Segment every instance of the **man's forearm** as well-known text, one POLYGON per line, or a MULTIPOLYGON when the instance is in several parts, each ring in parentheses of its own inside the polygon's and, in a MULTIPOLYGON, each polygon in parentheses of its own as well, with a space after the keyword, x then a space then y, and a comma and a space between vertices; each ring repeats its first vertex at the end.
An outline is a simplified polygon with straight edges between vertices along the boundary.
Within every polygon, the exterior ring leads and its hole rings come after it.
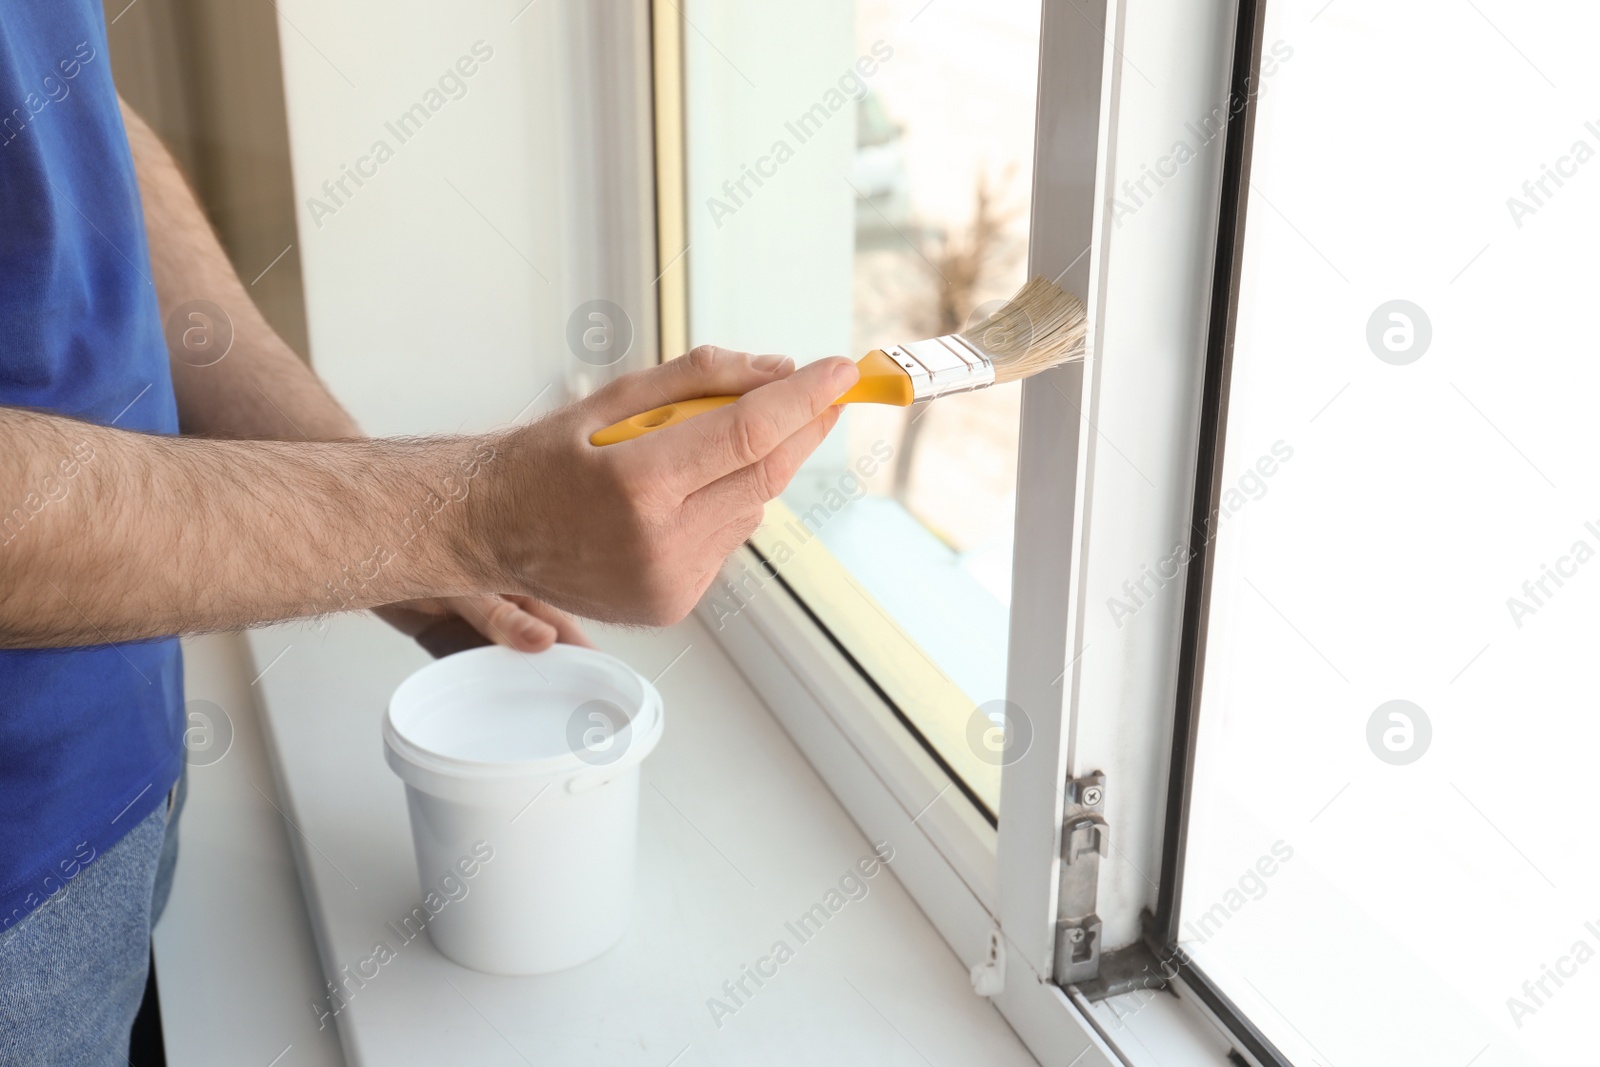
POLYGON ((178 314, 177 331, 180 339, 186 332, 198 342, 192 352, 180 343, 170 362, 182 433, 207 436, 291 440, 326 440, 359 436, 360 430, 308 366, 272 331, 240 281, 170 153, 138 115, 124 105, 123 112, 141 191, 153 273, 163 322, 178 314), (192 301, 206 301, 223 311, 233 338, 225 356, 213 363, 218 326, 201 310, 194 319, 179 310, 192 301))
POLYGON ((422 441, 258 442, 206 441, 130 433, 24 410, 0 409, 0 547, 0 647, 71 646, 228 628, 422 597, 480 593, 493 584, 471 555, 475 480, 497 456, 489 438, 465 438, 422 441))

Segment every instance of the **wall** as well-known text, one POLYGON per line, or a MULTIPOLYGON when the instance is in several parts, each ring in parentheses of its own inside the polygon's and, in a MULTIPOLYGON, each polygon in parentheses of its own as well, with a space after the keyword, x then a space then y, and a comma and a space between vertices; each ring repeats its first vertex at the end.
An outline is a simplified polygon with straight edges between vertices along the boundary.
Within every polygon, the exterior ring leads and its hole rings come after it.
POLYGON ((553 73, 548 58, 556 5, 515 1, 451 5, 363 0, 331 6, 293 0, 280 4, 283 72, 309 335, 317 369, 370 433, 384 434, 476 431, 524 418, 558 400, 565 319, 559 288, 561 253, 553 73), (427 117, 400 128, 400 118, 419 104, 427 117), (357 167, 369 174, 359 182, 347 176, 357 167))
POLYGON ((235 4, 225 0, 105 0, 111 61, 120 93, 162 137, 183 167, 224 247, 269 322, 302 357, 309 353, 290 173, 289 146, 280 72, 277 23, 268 4, 235 4))
POLYGON ((565 323, 559 290, 561 258, 552 53, 556 5, 514 1, 445 6, 419 3, 241 4, 209 0, 105 0, 113 63, 121 91, 167 141, 187 173, 241 276, 257 301, 279 332, 314 364, 371 433, 388 434, 484 429, 516 416, 559 372, 565 323), (431 91, 446 102, 404 143, 386 128, 431 91), (362 186, 346 176, 380 139, 394 152, 362 186), (439 79, 464 55, 477 72, 439 91, 439 79), (480 40, 490 59, 475 60, 471 47, 480 40), (350 195, 321 188, 341 180, 350 195))

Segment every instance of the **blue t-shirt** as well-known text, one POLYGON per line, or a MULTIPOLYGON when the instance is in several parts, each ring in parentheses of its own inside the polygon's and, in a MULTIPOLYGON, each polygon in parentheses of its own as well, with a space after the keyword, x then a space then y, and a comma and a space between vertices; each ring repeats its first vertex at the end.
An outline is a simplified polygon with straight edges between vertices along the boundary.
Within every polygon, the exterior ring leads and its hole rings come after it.
MULTIPOLYGON (((109 66, 104 19, 98 0, 4 0, 0 5, 0 405, 41 409, 123 429, 164 434, 177 433, 176 410, 133 165, 109 66)), ((182 763, 182 677, 177 641, 163 640, 72 649, 0 651, 0 931, 45 902, 165 800, 182 763)), ((0 554, 39 532, 37 518, 75 491, 73 482, 97 461, 86 441, 52 462, 37 486, 12 488, 13 499, 0 499, 0 554)))

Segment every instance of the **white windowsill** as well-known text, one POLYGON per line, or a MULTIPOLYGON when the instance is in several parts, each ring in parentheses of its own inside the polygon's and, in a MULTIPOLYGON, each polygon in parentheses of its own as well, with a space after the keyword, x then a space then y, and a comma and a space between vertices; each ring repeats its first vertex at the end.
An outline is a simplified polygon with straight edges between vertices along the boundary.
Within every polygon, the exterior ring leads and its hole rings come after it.
POLYGON ((186 697, 194 709, 201 700, 224 710, 234 735, 223 757, 210 765, 189 767, 188 800, 180 824, 179 860, 172 895, 153 937, 168 1067, 211 1067, 219 1063, 281 1067, 344 1067, 345 1061, 333 1028, 319 1031, 306 999, 323 981, 289 838, 293 831, 273 805, 281 803, 250 681, 256 676, 242 634, 217 634, 184 641, 186 697))
MULTIPOLYGON (((645 764, 637 912, 624 942, 595 962, 563 974, 518 980, 481 975, 447 962, 422 938, 410 944, 351 1000, 337 1022, 350 1064, 575 1062, 663 1067, 672 1064, 1033 1064, 1033 1059, 989 1002, 973 994, 964 968, 897 881, 879 874, 865 899, 848 904, 731 1017, 716 1027, 706 1002, 785 934, 784 923, 816 903, 871 846, 700 622, 651 633, 601 631, 597 642, 658 682, 667 704, 666 737, 645 764)), ((249 722, 226 760, 194 771, 178 886, 157 945, 171 1062, 266 1062, 292 1044, 280 1065, 334 1062, 309 1005, 320 993, 318 974, 307 974, 307 909, 325 971, 362 959, 419 897, 402 787, 383 761, 379 724, 388 694, 426 656, 370 617, 342 617, 317 630, 288 625, 249 634, 265 734, 253 757, 249 722), (305 895, 303 904, 284 889, 282 829, 288 823, 305 895), (277 785, 261 774, 270 753, 277 785)))

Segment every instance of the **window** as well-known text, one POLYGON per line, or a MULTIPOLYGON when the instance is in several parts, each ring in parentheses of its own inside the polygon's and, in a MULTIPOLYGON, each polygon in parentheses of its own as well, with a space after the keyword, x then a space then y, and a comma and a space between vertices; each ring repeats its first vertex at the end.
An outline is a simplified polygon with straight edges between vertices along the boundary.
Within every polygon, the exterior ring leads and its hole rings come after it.
MULTIPOLYGON (((1600 968, 1599 863, 1572 842, 1597 737, 1583 668, 1597 606, 1600 526, 1584 434, 1600 371, 1583 354, 1597 273, 1585 238, 1597 230, 1600 118, 1588 112, 1594 13, 1486 3, 1385 6, 1372 0, 1144 0, 1042 6, 1037 53, 1022 36, 959 75, 974 84, 1028 67, 1038 86, 1025 272, 1059 276, 1090 308, 1089 361, 1027 383, 1003 414, 935 404, 913 454, 962 489, 891 479, 826 514, 773 582, 785 593, 703 612, 864 829, 908 843, 901 878, 965 963, 1002 985, 995 1002, 1043 1060, 1101 1063, 1086 1027, 1140 1063, 1135 1014, 1190 1010, 1223 1030, 1219 1042, 1258 1064, 1575 1062, 1600 968), (958 726, 1002 679, 1007 722, 1030 725, 1027 752, 986 770, 958 726), (1017 520, 990 544, 961 524, 990 513, 961 464, 1010 468, 1017 520), (1135 972, 1150 952, 1179 960, 1173 998, 1136 999, 1089 975, 1135 972), (1092 776, 1110 838, 1062 833, 1092 776), (1010 595, 988 616, 950 591, 1008 572, 1010 595), (940 759, 930 772, 878 715, 896 708, 940 759), (998 824, 975 831, 952 808, 952 772, 998 824), (946 567, 902 568, 912 543, 942 543, 946 567), (1101 845, 1088 878, 1064 860, 1063 841, 1101 845)), ((976 55, 1010 15, 948 5, 894 7, 907 35, 850 115, 808 142, 716 226, 705 199, 768 148, 772 123, 810 107, 817 72, 843 71, 878 34, 874 4, 828 6, 759 34, 733 6, 708 1, 685 9, 701 33, 686 69, 692 254, 691 323, 696 337, 809 355, 862 350, 913 316, 914 228, 930 198, 913 165, 918 137, 965 163, 1006 155, 969 136, 960 95, 926 118, 893 91, 900 76, 937 103, 935 11, 964 19, 952 40, 976 55)), ((753 546, 765 556, 881 440, 892 468, 906 442, 899 412, 859 412, 775 510, 753 546)), ((1018 91, 1005 121, 1030 113, 1018 91)))
MULTIPOLYGON (((944 398, 926 412, 853 410, 702 603, 698 612, 867 835, 896 844, 896 874, 977 981, 1040 1056, 1096 1067, 1111 1063, 1080 1012, 1049 979, 1055 933, 1052 841, 1059 833, 1060 769, 1070 736, 1063 710, 1072 670, 1066 654, 1084 368, 1076 364, 982 396, 944 398), (903 458, 911 476, 893 478, 903 458)), ((746 5, 708 0, 683 6, 689 336, 693 339, 810 358, 941 331, 1038 273, 1088 296, 1095 225, 1106 46, 1105 11, 1035 3, 828 3, 754 17, 746 5), (797 136, 787 125, 820 103, 869 56, 867 94, 797 136)))
POLYGON ((1533 10, 1500 4, 1271 3, 1254 38, 1258 83, 1252 144, 1224 197, 1244 219, 1216 321, 1209 433, 1218 462, 1203 465, 1197 516, 1206 570, 1191 581, 1192 765, 1175 800, 1188 825, 1167 930, 1206 982, 1288 1063, 1575 1063, 1592 1047, 1600 860, 1573 836, 1597 751, 1591 647, 1600 599, 1600 537, 1588 436, 1600 373, 1588 357, 1592 295, 1600 278, 1588 237, 1600 227, 1600 134, 1582 105, 1594 75, 1577 42, 1595 39, 1595 12, 1578 4, 1533 10))
MULTIPOLYGON (((1037 0, 1001 4, 948 0, 929 7, 865 0, 748 15, 727 4, 690 5, 685 88, 691 339, 794 354, 802 360, 957 332, 1026 281, 1040 5, 1037 0)), ((721 608, 730 614, 767 581, 781 581, 857 663, 983 811, 999 810, 1020 387, 1012 384, 909 409, 855 406, 770 513, 752 543, 765 562, 721 608)))

